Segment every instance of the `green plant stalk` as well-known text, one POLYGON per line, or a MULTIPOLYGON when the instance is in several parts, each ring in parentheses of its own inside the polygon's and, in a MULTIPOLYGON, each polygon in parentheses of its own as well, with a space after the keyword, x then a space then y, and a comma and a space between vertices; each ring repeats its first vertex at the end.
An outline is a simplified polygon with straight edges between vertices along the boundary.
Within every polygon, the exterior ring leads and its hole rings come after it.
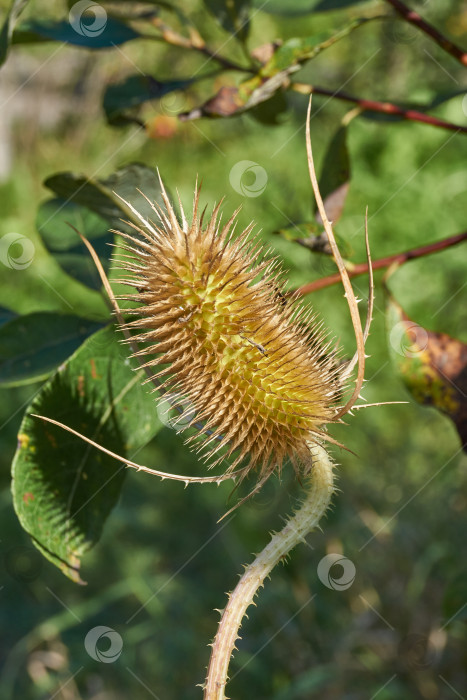
POLYGON ((270 542, 246 569, 238 584, 229 596, 229 601, 222 614, 217 633, 213 642, 206 682, 204 686, 204 700, 225 700, 225 689, 230 658, 235 648, 235 643, 239 636, 238 632, 247 609, 253 602, 255 596, 265 579, 280 560, 284 558, 298 543, 304 541, 306 535, 318 525, 329 505, 334 492, 333 463, 321 444, 309 443, 312 468, 307 495, 299 509, 287 522, 285 526, 280 532, 272 534, 270 542))

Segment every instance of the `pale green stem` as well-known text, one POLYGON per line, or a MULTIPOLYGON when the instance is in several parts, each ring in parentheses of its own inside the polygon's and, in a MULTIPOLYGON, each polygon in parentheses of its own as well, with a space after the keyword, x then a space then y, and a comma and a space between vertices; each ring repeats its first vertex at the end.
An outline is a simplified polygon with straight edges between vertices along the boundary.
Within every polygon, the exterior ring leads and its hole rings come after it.
POLYGON ((254 597, 266 578, 279 561, 288 554, 295 545, 304 540, 307 534, 316 527, 327 509, 334 491, 333 478, 333 463, 322 446, 310 443, 312 466, 307 495, 299 509, 288 521, 281 531, 273 534, 269 543, 250 565, 246 569, 235 589, 230 595, 228 603, 222 614, 217 633, 213 643, 206 682, 204 688, 204 700, 226 700, 225 691, 229 662, 234 649, 241 623, 247 609, 253 602, 254 597))

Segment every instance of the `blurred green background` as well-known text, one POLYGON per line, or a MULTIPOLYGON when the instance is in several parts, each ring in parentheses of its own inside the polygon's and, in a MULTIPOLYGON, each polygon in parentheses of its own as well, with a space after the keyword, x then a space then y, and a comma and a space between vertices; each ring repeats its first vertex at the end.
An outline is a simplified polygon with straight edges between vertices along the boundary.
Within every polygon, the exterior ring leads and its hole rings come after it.
MULTIPOLYGON (((466 460, 453 424, 435 410, 414 404, 389 361, 384 317, 385 301, 378 273, 375 316, 370 338, 365 399, 369 402, 406 400, 407 404, 364 409, 330 432, 353 452, 331 450, 339 466, 339 489, 321 532, 314 532, 274 574, 249 612, 231 668, 228 696, 261 700, 439 698, 463 697, 467 687, 466 460), (317 566, 323 555, 340 552, 355 564, 355 582, 343 591, 329 589, 318 579, 317 566)), ((188 487, 129 472, 120 501, 108 520, 102 540, 84 560, 82 575, 89 585, 78 587, 40 556, 20 526, 12 507, 9 472, 23 411, 41 384, 2 390, 0 406, 1 474, 0 512, 1 698, 118 700, 125 698, 177 700, 199 698, 219 613, 251 553, 259 551, 300 496, 301 487, 287 471, 218 526, 231 492, 230 485, 188 487), (107 665, 91 658, 83 646, 87 632, 99 624, 116 630, 124 642, 119 660, 107 665)), ((272 233, 292 222, 311 220, 313 202, 307 172, 304 137, 305 97, 290 92, 278 125, 266 126, 249 116, 179 123, 174 115, 198 105, 226 80, 235 83, 235 73, 200 84, 185 94, 170 95, 143 107, 146 126, 109 127, 102 116, 101 96, 106 86, 139 69, 165 80, 193 74, 207 59, 157 42, 134 41, 112 50, 94 52, 53 43, 14 47, 1 73, 2 137, 10 144, 0 189, 0 237, 14 231, 34 241, 34 262, 25 270, 0 269, 0 305, 20 314, 46 309, 104 321, 108 316, 102 296, 68 277, 45 250, 35 226, 38 205, 50 196, 41 182, 62 169, 102 177, 135 160, 160 169, 163 178, 189 209, 196 177, 203 179, 202 202, 210 206, 224 196, 226 214, 241 204, 240 226, 254 219, 264 241, 284 260, 291 288, 333 272, 332 262, 272 233), (264 193, 254 198, 242 197, 229 184, 230 169, 240 160, 252 160, 266 169, 268 180, 264 193)), ((335 230, 348 244, 352 261, 364 261, 363 216, 368 204, 372 252, 374 259, 451 236, 465 227, 466 151, 464 135, 410 122, 386 122, 357 117, 348 131, 353 176, 344 213, 335 230)), ((306 66, 295 79, 374 99, 427 103, 436 95, 466 86, 460 65, 416 30, 396 20, 366 25, 306 66)), ((458 247, 406 264, 390 278, 390 289, 411 318, 424 327, 466 340, 465 249, 458 247)), ((277 38, 302 36, 342 24, 352 9, 294 17, 254 12, 248 44, 251 48, 277 38)), ((199 474, 203 469, 173 430, 164 427, 136 459, 161 470, 199 474)), ((332 287, 305 298, 349 355, 354 345, 342 288, 332 287)), ((350 106, 332 99, 315 97, 311 132, 318 169, 329 141, 350 106)), ((455 1, 417 5, 429 20, 459 43, 467 25, 467 5, 455 1)), ((239 62, 243 52, 197 1, 183 4, 206 41, 239 62)), ((440 105, 433 113, 446 120, 466 124, 463 95, 440 105)), ((67 16, 66 2, 33 3, 24 16, 67 16)), ((366 298, 367 277, 359 277, 353 286, 366 298)))

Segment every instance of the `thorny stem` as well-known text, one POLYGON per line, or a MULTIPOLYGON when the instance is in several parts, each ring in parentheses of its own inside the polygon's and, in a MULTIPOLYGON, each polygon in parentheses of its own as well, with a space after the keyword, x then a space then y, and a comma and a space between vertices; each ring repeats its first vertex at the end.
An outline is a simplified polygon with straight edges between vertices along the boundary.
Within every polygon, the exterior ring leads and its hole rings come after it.
POLYGON ((291 83, 290 88, 299 93, 308 95, 311 94, 321 95, 353 103, 358 105, 361 111, 371 111, 391 115, 398 116, 406 120, 424 123, 432 126, 462 133, 467 133, 467 127, 455 124, 424 113, 413 109, 405 109, 393 103, 386 101, 383 102, 356 97, 349 94, 343 91, 327 89, 304 83, 291 83))
POLYGON ((228 603, 222 614, 217 633, 213 643, 206 682, 204 688, 204 700, 224 700, 229 662, 234 649, 241 623, 247 609, 251 605, 256 594, 266 578, 279 561, 285 557, 299 542, 303 541, 308 533, 317 526, 328 507, 334 490, 333 479, 333 465, 322 445, 310 444, 310 455, 312 462, 312 467, 308 493, 300 508, 287 522, 285 526, 280 532, 272 534, 270 542, 246 569, 235 589, 230 595, 228 603))
MULTIPOLYGON (((437 242, 390 256, 385 257, 372 261, 372 269, 383 269, 389 267, 395 263, 402 264, 408 261, 432 254, 458 244, 467 240, 467 230, 465 232, 452 236, 437 242)), ((336 273, 306 284, 294 291, 294 294, 302 296, 341 282, 340 274, 336 273)), ((369 269, 368 263, 357 263, 348 269, 348 274, 351 278, 362 275, 367 273, 369 269)))
POLYGON ((399 0, 386 0, 406 21, 416 26, 422 31, 429 36, 444 50, 451 55, 463 65, 467 67, 467 52, 464 51, 426 21, 416 12, 408 7, 399 0))

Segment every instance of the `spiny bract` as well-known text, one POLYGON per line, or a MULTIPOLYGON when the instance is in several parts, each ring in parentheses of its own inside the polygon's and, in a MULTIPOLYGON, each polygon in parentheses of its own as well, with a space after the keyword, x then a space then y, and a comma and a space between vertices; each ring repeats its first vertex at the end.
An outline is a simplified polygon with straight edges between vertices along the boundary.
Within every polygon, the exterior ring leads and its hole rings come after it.
POLYGON ((240 471, 241 477, 259 465, 262 480, 289 458, 296 468, 310 465, 309 442, 325 437, 324 427, 336 416, 335 401, 341 388, 335 355, 322 341, 321 335, 306 324, 314 323, 313 316, 282 295, 283 285, 278 260, 265 260, 263 247, 250 237, 252 224, 239 237, 233 237, 237 212, 222 227, 218 204, 206 225, 199 213, 199 187, 195 191, 192 220, 190 225, 181 206, 180 224, 162 186, 165 211, 157 205, 152 205, 160 222, 156 225, 136 213, 141 222, 137 237, 127 235, 126 253, 119 260, 120 268, 132 276, 121 281, 136 288, 137 292, 123 297, 141 303, 133 312, 139 317, 125 325, 139 332, 135 339, 142 344, 138 354, 163 382, 166 390, 183 394, 191 404, 189 425, 198 427, 197 442, 212 466, 237 450, 225 473, 230 473, 245 459, 240 471))

